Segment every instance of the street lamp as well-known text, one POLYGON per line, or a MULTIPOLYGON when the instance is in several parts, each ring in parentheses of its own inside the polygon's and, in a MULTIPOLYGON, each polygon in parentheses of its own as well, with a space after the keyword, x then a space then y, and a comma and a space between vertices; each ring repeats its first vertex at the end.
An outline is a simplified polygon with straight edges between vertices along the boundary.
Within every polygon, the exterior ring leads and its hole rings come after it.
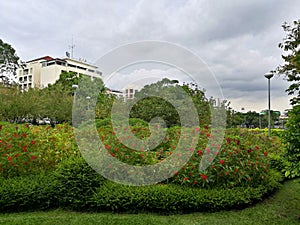
POLYGON ((264 76, 268 79, 268 135, 270 138, 271 134, 271 122, 270 119, 271 121, 270 117, 271 119, 270 106, 271 108, 270 103, 270 80, 273 76, 275 74, 268 72, 270 73, 266 73, 264 76))
POLYGON ((87 109, 89 112, 90 105, 90 101, 91 97, 89 96, 87 96, 86 99, 88 102, 87 109))

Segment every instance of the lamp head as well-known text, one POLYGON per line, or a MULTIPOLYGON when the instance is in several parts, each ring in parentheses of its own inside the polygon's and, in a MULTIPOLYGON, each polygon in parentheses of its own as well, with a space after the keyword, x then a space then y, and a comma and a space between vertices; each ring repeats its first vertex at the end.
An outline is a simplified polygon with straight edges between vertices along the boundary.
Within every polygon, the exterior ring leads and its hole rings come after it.
POLYGON ((264 75, 267 79, 271 79, 274 75, 273 73, 269 72, 264 75))

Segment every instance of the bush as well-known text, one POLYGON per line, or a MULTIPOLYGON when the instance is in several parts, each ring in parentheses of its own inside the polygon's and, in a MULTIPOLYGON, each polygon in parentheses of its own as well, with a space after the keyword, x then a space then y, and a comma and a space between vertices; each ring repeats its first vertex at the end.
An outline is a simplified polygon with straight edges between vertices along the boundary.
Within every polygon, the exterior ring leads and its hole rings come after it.
POLYGON ((283 147, 274 143, 275 139, 270 140, 266 135, 252 133, 247 130, 229 129, 226 133, 222 146, 216 146, 220 151, 214 151, 204 146, 199 145, 194 154, 186 165, 177 173, 172 177, 171 182, 179 184, 212 188, 219 187, 226 187, 247 186, 258 187, 256 186, 267 184, 272 178, 273 169, 271 167, 271 162, 270 155, 274 154, 278 154, 283 151, 283 147), (205 156, 209 156, 212 161, 210 166, 206 169, 202 171, 199 171, 199 166, 201 159, 205 156))
POLYGON ((271 180, 268 184, 255 187, 237 187, 226 189, 217 188, 213 189, 208 189, 187 187, 170 184, 161 184, 150 186, 138 187, 122 185, 110 182, 105 183, 102 187, 98 189, 93 198, 94 205, 91 207, 96 211, 107 211, 120 212, 124 211, 129 212, 140 212, 147 211, 161 213, 172 213, 195 212, 213 212, 221 210, 240 209, 257 202, 280 186, 281 185, 277 182, 280 176, 271 180))
POLYGON ((55 178, 50 174, 42 174, 38 175, 17 177, 7 179, 1 178, 0 181, 0 211, 5 212, 33 210, 43 210, 53 208, 58 206, 58 202, 56 197, 57 193, 57 183, 55 178))
POLYGON ((66 124, 60 124, 53 128, 50 126, 32 126, 28 124, 2 124, 0 127, 0 177, 9 177, 34 174, 44 171, 54 170, 59 163, 70 156, 79 156, 80 154, 77 147, 73 133, 72 127, 66 124))
POLYGON ((289 113, 289 119, 287 125, 287 129, 285 133, 285 137, 284 138, 287 143, 287 151, 285 155, 285 159, 287 160, 287 164, 285 170, 285 176, 289 178, 300 177, 300 105, 298 105, 293 107, 293 108, 289 113))
POLYGON ((143 186, 139 187, 122 185, 106 180, 95 172, 85 163, 83 159, 72 159, 60 165, 56 171, 48 175, 45 174, 15 178, 4 179, 0 178, 0 211, 5 212, 48 209, 56 207, 68 208, 68 209, 84 211, 110 211, 119 212, 123 211, 132 212, 148 211, 162 213, 188 212, 199 211, 208 212, 246 207, 260 200, 267 194, 279 187, 280 176, 274 174, 267 184, 254 187, 249 186, 245 187, 224 188, 219 188, 209 189, 181 186, 173 184, 160 184, 149 186, 143 186))
POLYGON ((90 199, 96 189, 100 187, 104 183, 105 179, 97 173, 87 164, 83 158, 72 158, 67 160, 60 164, 58 168, 54 173, 56 179, 58 184, 57 191, 59 202, 59 207, 69 207, 76 210, 82 210, 89 207, 90 203, 90 199))

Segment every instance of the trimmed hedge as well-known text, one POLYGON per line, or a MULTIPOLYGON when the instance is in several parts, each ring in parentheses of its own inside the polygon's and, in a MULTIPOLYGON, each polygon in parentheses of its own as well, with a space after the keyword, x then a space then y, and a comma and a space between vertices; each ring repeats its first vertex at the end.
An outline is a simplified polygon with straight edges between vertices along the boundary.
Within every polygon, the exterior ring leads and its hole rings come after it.
POLYGON ((76 210, 84 210, 89 208, 91 203, 90 199, 96 189, 100 187, 105 181, 105 179, 93 170, 86 162, 83 158, 78 158, 72 159, 72 158, 59 165, 58 169, 53 173, 56 179, 57 187, 57 195, 60 207, 66 208, 70 208, 76 210))
POLYGON ((5 179, 4 178, 0 179, 0 212, 14 212, 32 210, 43 210, 58 207, 57 194, 57 188, 58 184, 56 178, 52 175, 40 174, 42 175, 37 175, 17 177, 5 179))
POLYGON ((275 175, 278 177, 267 185, 261 185, 257 187, 237 187, 225 189, 209 189, 185 187, 172 184, 160 184, 152 186, 137 187, 120 185, 112 182, 107 182, 100 188, 97 191, 93 197, 93 202, 96 204, 92 207, 94 211, 132 212, 140 212, 147 211, 161 213, 175 213, 198 212, 214 212, 222 210, 239 209, 244 208, 261 200, 267 195, 271 193, 281 186, 279 182, 281 176, 275 175))
POLYGON ((280 185, 279 181, 281 176, 274 174, 274 179, 269 184, 256 187, 237 187, 225 189, 206 189, 187 187, 171 184, 160 184, 149 186, 138 187, 121 185, 106 180, 91 170, 86 164, 82 163, 76 165, 72 162, 68 162, 56 172, 49 175, 45 174, 23 177, 16 177, 8 179, 0 179, 0 212, 9 212, 33 210, 43 210, 60 207, 73 210, 86 211, 141 212, 146 211, 162 213, 177 213, 201 211, 202 212, 212 212, 222 210, 227 210, 239 208, 243 208, 263 199, 268 194, 277 189, 280 185))

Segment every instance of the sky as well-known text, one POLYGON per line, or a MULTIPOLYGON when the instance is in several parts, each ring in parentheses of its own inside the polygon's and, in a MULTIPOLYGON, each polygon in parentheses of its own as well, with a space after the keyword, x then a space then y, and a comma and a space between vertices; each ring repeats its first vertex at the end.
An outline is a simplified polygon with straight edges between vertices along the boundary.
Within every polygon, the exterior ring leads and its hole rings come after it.
MULTIPOLYGON (((300 18, 299 10, 300 6, 300 0, 225 0, 154 0, 150 1, 136 0, 117 1, 95 0, 86 1, 82 0, 54 0, 50 1, 42 0, 12 0, 8 1, 0 0, 0 38, 14 47, 22 61, 26 61, 48 55, 54 57, 65 57, 66 51, 71 51, 72 39, 75 46, 74 51, 74 58, 84 58, 89 62, 98 65, 99 59, 122 46, 134 43, 152 40, 176 45, 188 50, 197 56, 207 67, 219 85, 225 99, 231 102, 231 107, 237 111, 259 111, 267 109, 268 103, 267 80, 263 75, 283 63, 281 56, 284 52, 277 46, 286 37, 281 25, 285 22, 291 23, 300 18)), ((159 66, 145 63, 115 72, 113 88, 123 88, 121 84, 129 78, 147 76, 151 74, 157 76, 176 75, 176 66, 159 66)), ((271 80, 271 109, 282 111, 290 107, 289 98, 285 91, 289 84, 276 74, 271 80)), ((105 65, 100 63, 99 70, 106 74, 105 65)), ((207 90, 211 87, 202 87, 207 90)))

